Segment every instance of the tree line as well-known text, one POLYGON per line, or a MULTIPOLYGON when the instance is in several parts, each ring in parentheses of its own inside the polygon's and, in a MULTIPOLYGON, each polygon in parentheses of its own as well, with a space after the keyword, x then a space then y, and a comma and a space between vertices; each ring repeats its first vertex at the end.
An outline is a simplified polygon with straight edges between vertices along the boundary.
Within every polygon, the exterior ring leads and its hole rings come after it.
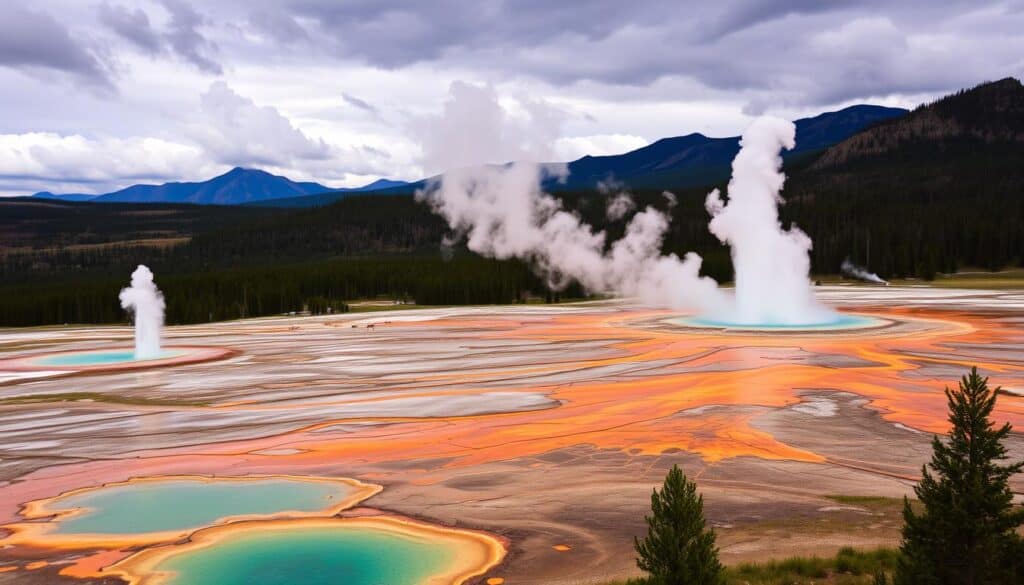
MULTIPOLYGON (((554 300, 544 283, 522 263, 486 259, 473 255, 459 254, 448 260, 435 256, 355 257, 313 262, 247 266, 198 272, 156 274, 156 281, 166 298, 166 321, 170 324, 185 324, 306 311, 317 313, 346 311, 351 299, 384 297, 430 305, 490 304, 524 302, 531 297, 545 297, 554 300)), ((118 291, 128 284, 129 270, 114 275, 85 278, 54 279, 44 283, 25 283, 0 286, 0 325, 15 326, 73 323, 123 323, 128 319, 118 302, 118 291)))

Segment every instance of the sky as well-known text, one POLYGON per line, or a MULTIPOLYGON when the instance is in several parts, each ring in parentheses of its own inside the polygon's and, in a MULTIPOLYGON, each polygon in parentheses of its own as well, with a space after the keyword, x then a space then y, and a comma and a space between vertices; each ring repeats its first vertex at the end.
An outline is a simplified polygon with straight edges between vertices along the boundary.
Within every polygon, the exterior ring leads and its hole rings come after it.
POLYGON ((699 132, 711 136, 737 136, 758 114, 769 113, 793 119, 860 103, 912 107, 954 90, 1024 72, 1024 1, 722 0, 711 2, 592 0, 553 2, 542 0, 6 0, 0 24, 0 195, 22 195, 42 190, 64 193, 102 193, 135 183, 205 179, 240 165, 334 186, 358 186, 382 177, 411 180, 439 171, 423 153, 435 118, 460 84, 486 86, 509 112, 549 112, 553 159, 628 152, 663 137, 699 132))

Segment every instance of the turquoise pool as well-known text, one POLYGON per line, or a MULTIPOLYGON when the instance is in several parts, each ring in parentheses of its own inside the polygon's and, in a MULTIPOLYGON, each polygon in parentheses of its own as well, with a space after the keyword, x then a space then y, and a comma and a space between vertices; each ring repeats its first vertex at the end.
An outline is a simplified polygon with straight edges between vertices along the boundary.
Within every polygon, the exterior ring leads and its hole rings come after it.
POLYGON ((197 478, 131 483, 93 490, 56 499, 50 504, 52 509, 83 509, 79 513, 56 523, 55 534, 102 534, 121 535, 198 529, 228 517, 246 515, 268 515, 287 511, 314 512, 329 509, 355 493, 358 488, 341 482, 305 481, 298 479, 276 478, 240 481, 236 480, 208 481, 197 478))
POLYGON ((133 350, 100 350, 58 354, 42 357, 32 361, 34 365, 51 366, 86 366, 109 365, 130 362, 174 358, 185 354, 187 352, 180 350, 165 350, 161 352, 160 356, 143 360, 136 360, 133 350))
POLYGON ((455 543, 431 540, 365 527, 347 527, 340 522, 337 527, 297 527, 293 529, 233 534, 210 546, 168 557, 156 565, 156 571, 173 573, 167 585, 401 585, 418 585, 443 572, 457 562, 458 550, 455 543))
POLYGON ((885 321, 871 317, 853 314, 837 313, 835 319, 825 322, 805 324, 749 323, 739 323, 699 317, 681 317, 668 320, 672 324, 690 327, 773 331, 818 331, 869 328, 883 325, 885 321))

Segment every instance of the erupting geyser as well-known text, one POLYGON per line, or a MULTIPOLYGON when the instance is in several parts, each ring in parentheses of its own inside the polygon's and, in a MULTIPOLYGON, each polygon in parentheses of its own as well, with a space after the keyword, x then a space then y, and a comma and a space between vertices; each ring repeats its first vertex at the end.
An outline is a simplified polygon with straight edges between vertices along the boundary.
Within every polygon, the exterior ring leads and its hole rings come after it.
POLYGON ((781 149, 792 149, 795 145, 795 126, 792 122, 772 117, 760 117, 743 133, 740 150, 732 164, 732 178, 728 186, 728 202, 723 201, 717 188, 706 198, 706 208, 712 217, 708 229, 730 248, 735 274, 735 291, 733 301, 724 313, 704 315, 717 321, 744 324, 799 325, 826 323, 838 320, 838 314, 816 302, 809 277, 811 240, 806 234, 795 226, 785 229, 780 224, 777 205, 784 202, 780 195, 785 178, 781 170, 782 160, 779 154, 781 149))
POLYGON ((121 290, 119 296, 122 307, 134 316, 134 349, 99 349, 75 350, 26 356, 0 361, 0 370, 25 371, 38 371, 42 370, 56 374, 67 372, 124 370, 203 362, 227 357, 237 353, 229 348, 198 346, 178 346, 167 349, 162 348, 161 337, 164 320, 165 301, 163 295, 154 282, 152 272, 144 265, 139 265, 132 274, 130 286, 121 290))
POLYGON ((584 223, 577 213, 563 208, 561 201, 542 190, 543 181, 566 174, 566 165, 543 165, 530 161, 549 157, 559 114, 542 102, 523 102, 523 114, 512 115, 502 107, 493 88, 455 83, 441 115, 427 124, 428 132, 423 141, 424 161, 437 170, 450 169, 417 195, 443 216, 457 235, 466 237, 468 249, 489 257, 527 259, 556 290, 575 280, 589 291, 637 297, 647 304, 694 312, 702 322, 726 326, 821 327, 849 320, 816 301, 809 275, 811 239, 795 226, 784 230, 779 220, 777 205, 783 202, 780 193, 784 180, 780 150, 795 147, 795 124, 773 117, 760 117, 744 132, 725 201, 716 189, 707 196, 706 207, 712 217, 708 229, 730 247, 735 271, 735 291, 721 289, 713 279, 700 275, 701 257, 695 253, 662 255, 661 244, 671 218, 651 205, 639 211, 625 193, 611 199, 610 219, 625 219, 631 212, 620 240, 608 242, 606 234, 584 223), (519 162, 497 165, 511 159, 519 162))
POLYGON ((153 274, 146 265, 139 265, 132 274, 130 287, 122 289, 119 296, 122 307, 134 314, 134 325, 135 341, 134 358, 138 360, 157 358, 161 356, 161 331, 163 326, 165 304, 163 295, 154 283, 153 274))

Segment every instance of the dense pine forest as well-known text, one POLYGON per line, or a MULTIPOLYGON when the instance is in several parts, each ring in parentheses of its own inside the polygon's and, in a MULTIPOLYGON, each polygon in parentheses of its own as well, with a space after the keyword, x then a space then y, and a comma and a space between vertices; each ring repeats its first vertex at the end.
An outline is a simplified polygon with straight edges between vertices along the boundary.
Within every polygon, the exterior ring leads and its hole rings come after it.
MULTIPOLYGON (((139 204, 94 204, 15 199, 0 202, 0 325, 124 322, 125 316, 117 304, 117 292, 137 263, 150 264, 168 300, 168 323, 189 323, 308 310, 315 312, 344 310, 349 300, 378 297, 405 299, 421 304, 517 303, 532 298, 555 300, 556 294, 522 262, 483 259, 461 248, 445 249, 441 244, 448 231, 442 220, 407 193, 350 196, 323 207, 305 209, 139 204)), ((930 278, 966 267, 994 270, 1021 265, 1024 252, 1024 89, 1017 80, 1005 80, 956 94, 858 134, 828 150, 788 160, 782 219, 805 230, 813 238, 812 269, 817 274, 835 274, 846 257, 885 277, 930 278)), ((733 277, 728 252, 708 231, 704 199, 711 186, 674 191, 679 204, 670 208, 660 190, 634 191, 637 206, 654 205, 674 218, 663 247, 668 252, 698 251, 705 259, 704 272, 724 283, 733 277)), ((605 211, 609 195, 591 191, 557 192, 563 203, 614 239, 622 233, 626 220, 608 222, 605 211)), ((584 293, 574 285, 560 296, 577 297, 584 293)))
MULTIPOLYGON (((165 270, 158 273, 158 283, 165 295, 167 305, 166 316, 169 323, 193 323, 287 313, 306 310, 315 314, 348 311, 348 300, 380 297, 431 305, 502 303, 523 302, 528 296, 545 293, 543 285, 524 265, 461 254, 449 260, 434 256, 355 257, 306 262, 251 265, 220 269, 173 271, 168 264, 156 264, 165 270)), ((65 277, 3 286, 0 290, 0 323, 11 326, 70 323, 113 323, 126 321, 117 299, 118 291, 127 284, 124 275, 102 276, 97 272, 94 276, 65 277)))

